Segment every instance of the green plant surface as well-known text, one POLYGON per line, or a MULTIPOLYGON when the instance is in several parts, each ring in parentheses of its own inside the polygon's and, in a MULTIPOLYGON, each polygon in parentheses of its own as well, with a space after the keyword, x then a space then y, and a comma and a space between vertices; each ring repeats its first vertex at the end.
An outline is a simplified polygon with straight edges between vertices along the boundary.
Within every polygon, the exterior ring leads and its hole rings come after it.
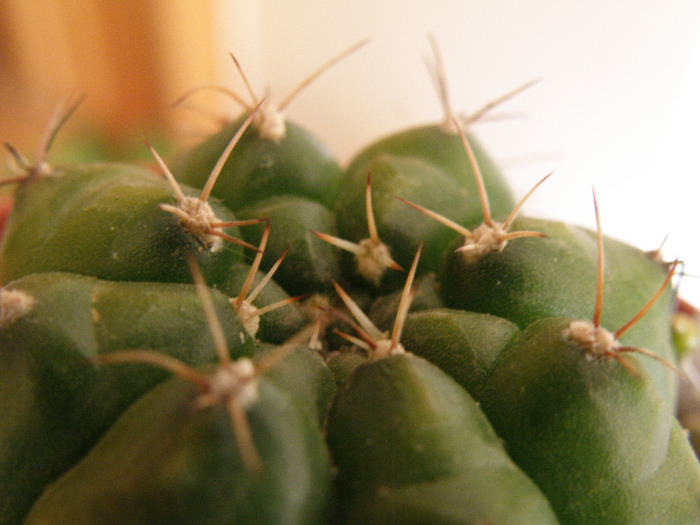
MULTIPOLYGON (((194 365, 212 362, 216 357, 204 313, 191 284, 112 282, 73 274, 49 273, 30 275, 3 287, 2 310, 6 316, 0 332, 0 396, 3 408, 0 412, 0 524, 15 524, 43 488, 84 454, 130 404, 167 376, 156 368, 135 365, 109 368, 97 367, 90 359, 116 351, 128 349, 148 349, 160 351, 194 365), (18 308, 15 293, 25 297, 24 308, 18 308)), ((240 324, 226 296, 212 290, 217 313, 226 327, 225 334, 229 351, 235 357, 254 353, 253 341, 240 324)))
MULTIPOLYGON (((340 279, 340 266, 334 248, 315 236, 311 231, 335 231, 335 219, 333 213, 320 203, 306 198, 290 195, 288 196, 275 196, 240 209, 236 213, 242 219, 261 217, 268 217, 270 221, 270 237, 261 267, 268 270, 282 254, 287 252, 284 262, 276 273, 276 280, 289 294, 296 295, 318 292, 327 292, 332 289, 332 281, 340 279)), ((251 227, 242 232, 247 242, 257 245, 262 237, 261 228, 251 227)))
MULTIPOLYGON (((261 137, 254 124, 244 133, 223 167, 220 177, 221 182, 212 193, 224 202, 230 209, 235 210, 275 195, 293 195, 305 197, 331 207, 341 188, 342 170, 329 148, 312 133, 295 123, 285 120, 285 135, 279 140, 272 140, 261 137)), ((172 170, 176 177, 185 184, 194 187, 203 187, 211 171, 225 147, 241 126, 247 115, 243 115, 187 152, 182 153, 172 161, 172 170)))
MULTIPOLYGON (((564 222, 531 218, 521 218, 514 221, 515 229, 535 230, 545 234, 546 238, 527 238, 510 240, 501 252, 490 254, 475 262, 467 262, 460 252, 448 248, 445 264, 439 278, 442 298, 448 307, 491 314, 505 318, 524 328, 536 320, 549 317, 564 316, 587 320, 593 317, 596 299, 597 245, 595 232, 564 222)), ((642 250, 617 240, 605 237, 603 242, 605 262, 601 325, 612 331, 617 330, 633 317, 655 293, 665 278, 668 268, 647 256, 642 250)), ((675 358, 671 337, 673 294, 668 289, 647 314, 620 338, 625 345, 642 347, 673 363, 675 358)), ((668 406, 675 406, 677 378, 673 371, 652 359, 641 355, 640 359, 650 371, 668 406)))
POLYGON ((250 472, 241 457, 229 414, 221 403, 203 409, 197 405, 198 388, 180 378, 173 378, 147 394, 129 409, 80 463, 47 489, 30 512, 25 524, 62 523, 155 523, 268 524, 272 523, 308 525, 325 523, 329 506, 331 473, 328 454, 314 418, 308 413, 299 409, 288 395, 271 381, 260 377, 257 382, 257 398, 244 412, 262 464, 262 472, 250 472))
MULTIPOLYGON (((481 221, 479 197, 473 169, 466 154, 459 134, 449 126, 441 123, 416 126, 409 129, 396 132, 381 138, 370 144, 357 153, 350 162, 346 171, 346 179, 366 175, 374 162, 378 159, 389 157, 398 158, 413 158, 441 171, 453 180, 462 191, 465 198, 463 205, 466 210, 473 210, 466 220, 465 227, 477 226, 481 221)), ((503 174, 473 134, 467 133, 467 137, 483 176, 487 193, 490 197, 494 215, 507 215, 515 205, 510 187, 503 174)), ((425 175, 425 184, 429 183, 429 167, 425 175)))
POLYGON ((436 366, 411 354, 400 354, 360 365, 350 374, 329 411, 327 427, 328 443, 339 470, 337 481, 340 498, 336 523, 384 523, 393 520, 403 523, 558 523, 547 501, 528 477, 513 464, 480 408, 465 391, 436 366))
MULTIPOLYGON (((0 249, 0 282, 6 283, 29 273, 60 271, 84 274, 110 280, 187 282, 191 279, 185 259, 186 252, 194 252, 208 280, 213 285, 226 279, 228 267, 242 260, 243 247, 222 240, 218 248, 211 249, 202 244, 202 240, 185 230, 174 215, 160 208, 161 204, 176 204, 175 194, 166 181, 149 170, 128 164, 98 164, 55 167, 51 175, 28 178, 19 184, 14 198, 15 206, 6 225, 0 249)), ((215 202, 211 207, 221 221, 235 221, 230 211, 215 202)), ((226 228, 225 233, 240 239, 238 228, 226 228)))
POLYGON ((621 524, 696 523, 700 521, 700 468, 686 437, 668 405, 663 402, 646 371, 634 357, 626 357, 635 369, 634 374, 615 358, 591 358, 569 335, 571 318, 549 318, 533 323, 514 339, 487 380, 478 400, 516 463, 532 477, 548 498, 562 523, 580 523, 621 524))

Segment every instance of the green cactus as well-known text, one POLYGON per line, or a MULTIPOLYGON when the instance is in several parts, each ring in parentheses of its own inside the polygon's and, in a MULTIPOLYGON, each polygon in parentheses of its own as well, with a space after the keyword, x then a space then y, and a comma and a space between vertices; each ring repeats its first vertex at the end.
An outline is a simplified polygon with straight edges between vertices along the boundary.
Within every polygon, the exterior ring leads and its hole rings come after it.
MULTIPOLYGON (((191 284, 118 282, 65 273, 38 273, 16 280, 3 287, 0 304, 4 319, 0 337, 0 372, 3 409, 0 417, 0 523, 17 523, 44 487, 91 448, 124 409, 166 377, 161 371, 148 368, 98 369, 89 361, 94 357, 118 350, 142 348, 157 350, 195 366, 210 362, 216 354, 208 337, 207 323, 191 284)), ((213 296, 217 313, 226 328, 226 346, 234 357, 249 356, 254 352, 253 341, 239 322, 226 296, 216 291, 213 296)))
POLYGON ((389 519, 404 523, 558 523, 549 505, 536 487, 509 458, 487 420, 470 395, 437 366, 405 351, 399 341, 411 297, 411 287, 420 252, 420 247, 408 276, 390 338, 383 336, 339 287, 339 292, 367 336, 368 361, 357 366, 348 376, 330 408, 326 427, 328 443, 338 468, 337 489, 344 496, 338 506, 337 523, 386 523, 389 519))
POLYGON ((700 518, 700 484, 697 461, 681 428, 668 406, 661 398, 643 367, 633 358, 628 358, 635 374, 614 359, 591 360, 576 341, 567 336, 572 320, 565 318, 548 318, 531 324, 503 354, 497 366, 484 384, 480 403, 514 459, 535 481, 547 496, 562 523, 697 523, 700 518))
MULTIPOLYGON (((444 122, 419 126, 383 137, 366 147, 351 160, 345 174, 344 189, 336 204, 337 226, 341 237, 357 243, 367 236, 363 207, 364 181, 370 173, 374 179, 373 187, 378 235, 387 243, 390 254, 394 256, 400 265, 408 265, 419 243, 425 246, 425 254, 421 262, 421 271, 435 271, 440 267, 442 251, 456 235, 396 202, 394 195, 406 200, 419 202, 425 207, 444 216, 448 216, 466 228, 476 227, 482 220, 483 193, 487 192, 491 197, 490 205, 497 216, 508 214, 515 205, 510 188, 494 162, 471 134, 466 139, 463 125, 472 123, 491 109, 529 85, 524 86, 488 104, 469 118, 460 120, 454 115, 450 105, 439 51, 433 39, 436 82, 444 112, 444 122), (472 146, 466 156, 463 144, 467 139, 472 146)), ((397 277, 390 286, 394 287, 401 281, 397 277)))
MULTIPOLYGON (((249 105, 236 95, 232 94, 243 106, 247 114, 251 114, 255 106, 260 106, 251 127, 243 135, 240 143, 223 166, 222 183, 212 192, 240 217, 268 217, 273 227, 268 251, 262 267, 268 269, 291 242, 287 270, 283 270, 277 279, 287 291, 294 294, 330 290, 330 282, 340 276, 336 260, 330 254, 331 250, 318 239, 308 234, 310 230, 335 231, 334 218, 331 211, 343 182, 343 171, 332 153, 322 140, 309 131, 285 118, 283 111, 299 91, 328 68, 366 43, 361 41, 329 61, 308 77, 278 104, 274 104, 267 98, 260 100, 253 92, 235 58, 236 65, 249 88, 253 103, 249 105)), ((199 187, 203 186, 209 172, 232 135, 238 132, 246 116, 242 116, 192 149, 178 156, 173 162, 179 178, 183 183, 199 187)), ((249 242, 258 245, 261 233, 254 231, 243 234, 249 242)))
MULTIPOLYGON (((490 254, 476 261, 466 261, 460 252, 449 251, 440 278, 443 301, 450 307, 491 314, 506 318, 524 328, 539 319, 560 316, 589 319, 595 310, 596 262, 599 251, 596 233, 574 225, 548 220, 526 218, 514 221, 515 228, 534 229, 544 234, 545 238, 523 239, 509 243, 501 252, 490 254)), ((602 305, 601 324, 611 330, 615 330, 632 317, 663 281, 667 271, 666 265, 652 260, 642 250, 613 239, 603 238, 601 244, 606 260, 603 282, 607 301, 602 305)), ((645 317, 624 335, 623 343, 648 348, 664 359, 675 362, 675 355, 671 339, 672 307, 672 294, 668 289, 645 317)), ((675 407, 677 377, 673 372, 656 361, 643 358, 666 402, 675 407)))
POLYGON ((331 473, 329 458, 318 426, 312 414, 296 405, 288 394, 274 382, 261 376, 255 382, 254 398, 245 404, 245 416, 261 466, 261 472, 252 471, 241 456, 240 445, 231 426, 231 417, 224 400, 205 408, 198 406, 200 392, 195 386, 179 378, 168 381, 145 395, 126 412, 84 459, 48 488, 29 514, 26 523, 235 523, 324 524, 328 512, 331 473))
MULTIPOLYGON (((526 197, 517 203, 500 172, 465 127, 518 89, 463 119, 451 112, 437 50, 437 79, 447 124, 402 130, 365 147, 343 171, 323 143, 296 124, 284 121, 267 98, 243 104, 246 114, 198 146, 166 162, 149 146, 161 176, 135 162, 50 165, 45 158, 59 126, 77 106, 59 110, 48 128, 33 165, 13 150, 21 173, 5 182, 18 184, 0 250, 0 525, 83 523, 433 523, 700 524, 700 465, 675 415, 678 382, 684 380, 674 350, 692 347, 692 335, 682 335, 669 286, 677 266, 602 234, 596 203, 597 232, 553 220, 517 216, 526 197), (203 223, 185 210, 206 210, 203 223)), ((358 44, 314 73, 302 86, 354 49, 358 44)))
MULTIPOLYGON (((211 173, 207 184, 198 197, 187 195, 191 191, 177 185, 162 161, 162 167, 173 183, 173 187, 149 170, 126 164, 98 163, 60 167, 39 164, 20 179, 14 199, 14 209, 6 225, 0 249, 0 282, 5 283, 31 273, 58 271, 78 273, 110 280, 186 282, 189 276, 185 260, 187 253, 195 253, 210 283, 214 285, 226 279, 229 267, 243 259, 242 246, 254 247, 239 240, 238 222, 227 208, 217 203, 209 203, 211 189, 220 171, 218 165, 211 173)), ((222 155, 223 161, 239 139, 239 134, 230 141, 222 155)))

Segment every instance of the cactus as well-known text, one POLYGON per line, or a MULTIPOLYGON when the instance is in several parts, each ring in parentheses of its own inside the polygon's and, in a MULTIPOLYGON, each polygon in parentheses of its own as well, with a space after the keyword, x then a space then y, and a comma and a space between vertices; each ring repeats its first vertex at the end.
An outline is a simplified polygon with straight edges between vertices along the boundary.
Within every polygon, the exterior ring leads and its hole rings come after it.
MULTIPOLYGON (((339 278, 340 272, 328 246, 309 234, 309 230, 335 231, 334 217, 331 211, 343 182, 343 172, 330 150, 323 141, 301 126, 284 118, 283 111, 299 91, 328 68, 366 43, 361 41, 330 60, 305 79, 278 104, 273 104, 269 97, 260 101, 253 91, 235 56, 234 61, 249 90, 253 101, 252 105, 245 103, 241 97, 232 94, 249 116, 255 106, 262 106, 255 116, 251 127, 223 166, 222 178, 224 183, 214 190, 214 194, 241 218, 269 217, 273 226, 269 249, 263 261, 263 268, 269 268, 291 242, 287 265, 279 270, 278 280, 290 294, 329 290, 331 280, 339 278)), ((243 115, 189 151, 184 153, 173 161, 181 182, 197 186, 201 186, 225 146, 247 117, 243 115)), ((250 231, 245 239, 256 245, 260 242, 260 231, 250 231)))
MULTIPOLYGON (((274 112, 269 97, 244 104, 245 114, 200 145, 164 160, 151 146, 154 170, 135 163, 94 162, 53 166, 48 158, 53 137, 78 104, 58 109, 32 164, 11 148, 21 172, 4 182, 17 184, 0 251, 0 523, 287 523, 320 524, 389 523, 665 523, 700 523, 700 465, 675 415, 678 382, 685 381, 675 353, 691 344, 679 332, 674 290, 669 290, 677 266, 603 234, 594 194, 597 232, 554 220, 518 216, 526 196, 516 203, 506 182, 467 126, 519 88, 464 119, 452 113, 438 53, 435 47, 436 76, 447 124, 413 128, 370 143, 343 170, 320 139, 274 112)), ((337 56, 304 81, 303 86, 362 43, 337 56)))

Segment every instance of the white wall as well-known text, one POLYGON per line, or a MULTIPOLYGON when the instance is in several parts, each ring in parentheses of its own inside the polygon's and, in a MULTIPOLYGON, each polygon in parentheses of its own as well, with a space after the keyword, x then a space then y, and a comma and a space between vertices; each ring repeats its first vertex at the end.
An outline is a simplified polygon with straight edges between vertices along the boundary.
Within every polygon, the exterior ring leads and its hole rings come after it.
MULTIPOLYGON (((343 161, 379 135, 422 122, 440 119, 442 111, 423 60, 431 56, 427 33, 434 34, 442 50, 454 108, 470 111, 531 78, 542 77, 542 81, 501 108, 505 111, 523 113, 528 117, 477 124, 474 131, 506 171, 519 195, 552 169, 556 173, 535 194, 524 212, 594 226, 591 186, 595 186, 605 232, 646 249, 656 249, 668 234, 664 254, 669 260, 678 257, 686 261, 686 272, 700 276, 700 237, 695 230, 700 174, 700 1, 596 0, 559 2, 552 0, 430 0, 346 1, 220 0, 221 81, 242 90, 227 52, 235 52, 259 93, 269 86, 273 97, 282 97, 318 65, 362 38, 370 37, 370 43, 316 81, 289 106, 288 115, 320 134, 343 161)), ((700 305, 700 278, 685 278, 681 285, 682 294, 700 305)))

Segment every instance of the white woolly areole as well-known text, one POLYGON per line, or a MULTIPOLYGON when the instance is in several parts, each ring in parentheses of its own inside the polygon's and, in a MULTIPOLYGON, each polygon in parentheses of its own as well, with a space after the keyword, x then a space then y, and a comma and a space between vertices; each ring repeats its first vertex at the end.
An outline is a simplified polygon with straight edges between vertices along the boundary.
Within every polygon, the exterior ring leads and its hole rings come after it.
POLYGON ((592 359, 604 357, 608 355, 620 346, 619 342, 615 339, 613 334, 604 328, 595 326, 592 322, 586 321, 572 321, 565 332, 565 336, 571 341, 585 349, 587 358, 592 359))
POLYGON ((240 358, 235 361, 218 367, 210 380, 211 395, 218 399, 228 399, 235 395, 242 407, 247 409, 255 403, 259 397, 258 385, 256 375, 255 367, 252 361, 247 358, 240 358))
POLYGON ((355 258, 359 275, 376 286, 379 286, 381 279, 386 271, 387 267, 392 263, 392 258, 388 247, 383 242, 376 242, 368 238, 359 242, 360 251, 355 254, 355 258))
POLYGON ((28 314, 31 310, 35 302, 34 298, 24 291, 18 290, 14 290, 0 289, 0 328, 6 328, 22 317, 28 314))
POLYGON ((391 345, 392 341, 389 339, 383 339, 376 342, 376 347, 372 350, 371 355, 371 360, 379 360, 390 357, 389 356, 406 353, 404 348, 399 342, 395 347, 391 345))
POLYGON ((490 225, 483 223, 472 232, 473 237, 465 239, 464 245, 457 250, 464 254, 466 262, 473 263, 478 261, 485 256, 494 253, 501 252, 507 243, 507 241, 502 240, 506 232, 503 227, 502 224, 494 221, 490 225))
POLYGON ((277 142, 283 139, 286 133, 286 125, 285 118, 282 112, 274 106, 266 99, 262 104, 253 117, 252 125, 256 128, 260 136, 265 139, 277 142))
POLYGON ((175 214, 179 219, 179 224, 184 230, 197 238, 210 252, 217 252, 223 247, 223 240, 219 237, 210 233, 212 229, 212 224, 221 222, 216 216, 210 205, 206 202, 196 197, 185 197, 179 202, 177 207, 166 205, 160 206, 165 210, 175 214))
MULTIPOLYGON (((236 310, 239 320, 247 332, 255 339, 260 323, 260 316, 258 313, 258 308, 247 300, 243 300, 238 306, 236 310)), ((235 303, 235 299, 231 301, 235 303)))

